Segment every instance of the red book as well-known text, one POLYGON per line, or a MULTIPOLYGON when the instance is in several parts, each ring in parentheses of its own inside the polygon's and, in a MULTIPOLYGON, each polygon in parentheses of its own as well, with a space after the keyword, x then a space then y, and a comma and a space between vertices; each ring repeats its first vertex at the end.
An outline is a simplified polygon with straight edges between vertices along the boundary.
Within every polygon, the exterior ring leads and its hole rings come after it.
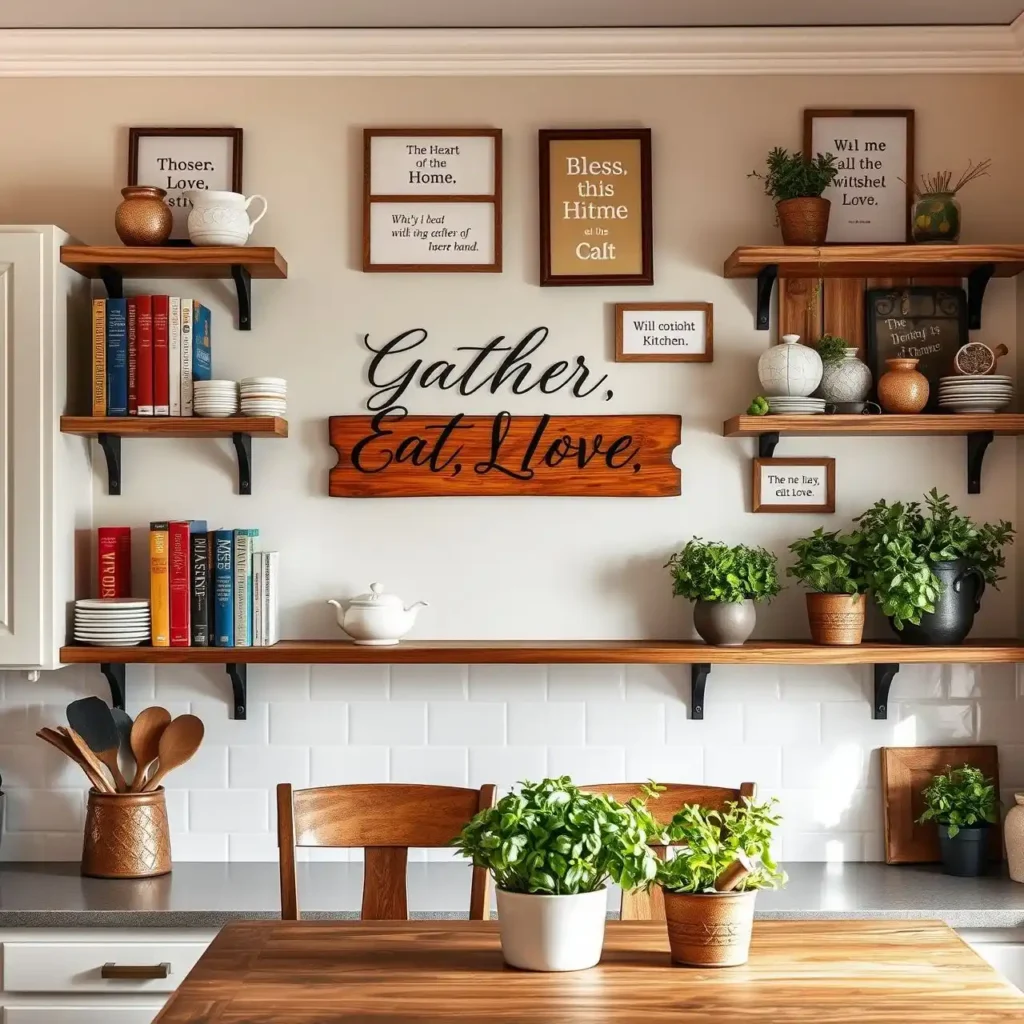
POLYGON ((190 646, 191 629, 190 624, 191 591, 190 578, 190 522, 177 521, 169 524, 169 634, 170 646, 190 646))
POLYGON ((154 416, 153 338, 152 296, 140 296, 135 299, 137 314, 137 411, 139 416, 154 416))
POLYGON ((128 354, 128 399, 127 406, 129 415, 138 415, 137 336, 137 299, 129 296, 126 303, 126 311, 128 354))
POLYGON ((122 598, 131 596, 131 527, 104 527, 97 530, 98 546, 98 588, 97 593, 100 598, 122 598))
POLYGON ((154 414, 158 416, 170 416, 169 361, 168 342, 168 323, 169 301, 168 296, 155 294, 152 298, 153 374, 154 414))

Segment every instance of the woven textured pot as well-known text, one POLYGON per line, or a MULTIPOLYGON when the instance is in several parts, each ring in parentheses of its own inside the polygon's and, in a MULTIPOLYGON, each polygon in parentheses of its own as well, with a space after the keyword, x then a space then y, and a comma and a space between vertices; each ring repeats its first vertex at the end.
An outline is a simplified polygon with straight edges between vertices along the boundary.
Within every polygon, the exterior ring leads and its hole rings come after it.
POLYGON ((723 967, 742 965, 748 960, 752 931, 756 890, 742 892, 708 893, 664 893, 668 933, 671 955, 673 962, 694 966, 723 967))
POLYGON ((123 244, 131 246, 160 246, 170 237, 173 220, 171 211, 164 201, 166 190, 153 186, 129 186, 121 190, 123 199, 115 211, 115 229, 123 244))
POLYGON ((806 600, 812 642, 819 645, 859 645, 862 641, 866 610, 866 595, 829 594, 825 593, 807 593, 806 600))
POLYGON ((1024 793, 1018 792, 1014 794, 1015 805, 1010 808, 1003 825, 1003 832, 1006 851, 1009 876, 1014 882, 1024 882, 1024 793))
POLYGON ((819 246, 825 243, 828 227, 830 208, 830 201, 819 197, 801 197, 777 202, 777 212, 783 240, 786 245, 819 246))
POLYGON ((160 787, 153 792, 133 794, 105 794, 93 789, 89 792, 82 857, 82 874, 90 877, 111 878, 140 878, 166 874, 171 871, 170 832, 168 823, 164 789, 160 787))
POLYGON ((928 378, 916 369, 919 360, 908 358, 886 359, 887 372, 880 377, 877 384, 877 389, 879 404, 886 413, 901 414, 919 414, 925 407, 928 401, 930 389, 928 378))

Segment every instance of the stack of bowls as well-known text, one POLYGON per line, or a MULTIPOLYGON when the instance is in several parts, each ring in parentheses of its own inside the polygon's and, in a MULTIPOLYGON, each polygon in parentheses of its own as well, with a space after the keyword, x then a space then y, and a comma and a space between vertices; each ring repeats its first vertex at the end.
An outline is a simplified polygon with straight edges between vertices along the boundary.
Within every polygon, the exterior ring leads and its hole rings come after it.
POLYGON ((788 396, 767 396, 770 414, 777 415, 815 415, 824 413, 826 404, 824 399, 810 397, 788 396))
POLYGON ((965 375, 940 377, 938 403, 941 408, 957 413, 994 413, 1006 407, 1012 400, 1014 392, 1012 378, 1007 375, 988 374, 969 376, 965 375))
POLYGON ((74 615, 74 638, 76 642, 100 646, 135 646, 150 640, 150 614, 149 603, 146 599, 113 598, 109 599, 88 599, 76 601, 74 615))
POLYGON ((239 391, 237 382, 229 380, 195 380, 194 385, 194 412, 196 416, 211 417, 226 417, 236 415, 239 410, 239 391))
POLYGON ((241 410, 244 415, 253 416, 266 416, 283 417, 286 413, 287 381, 281 378, 271 377, 251 377, 242 379, 240 383, 241 403, 241 410))

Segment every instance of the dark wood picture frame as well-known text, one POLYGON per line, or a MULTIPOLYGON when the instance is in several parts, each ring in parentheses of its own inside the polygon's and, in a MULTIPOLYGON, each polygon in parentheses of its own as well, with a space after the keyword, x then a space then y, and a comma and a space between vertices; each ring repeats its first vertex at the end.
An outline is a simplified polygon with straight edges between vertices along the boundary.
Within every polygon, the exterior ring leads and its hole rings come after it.
MULTIPOLYGON (((915 110, 907 108, 854 108, 848 109, 840 108, 804 109, 803 142, 803 154, 808 160, 814 156, 811 152, 813 121, 818 118, 840 117, 863 118, 904 118, 906 122, 907 139, 906 143, 907 161, 904 180, 906 189, 905 243, 912 243, 912 213, 914 198, 915 164, 915 110)), ((890 239, 859 243, 839 242, 829 244, 899 244, 890 239)))
POLYGON ((142 137, 224 137, 232 140, 232 178, 231 191, 242 193, 243 129, 231 127, 130 127, 129 132, 128 163, 128 185, 138 185, 138 150, 139 142, 142 137))
POLYGON ((502 130, 493 128, 365 128, 363 134, 363 215, 362 270, 366 272, 397 273, 498 273, 502 272, 503 196, 502 177, 502 130), (450 264, 384 264, 371 262, 371 205, 375 202, 408 203, 491 203, 493 207, 494 262, 477 264, 456 263, 450 264), (489 194, 457 195, 445 194, 436 195, 422 194, 376 195, 371 192, 371 164, 372 142, 375 137, 404 137, 490 137, 494 144, 493 192, 489 194))
POLYGON ((539 210, 540 286, 563 286, 650 285, 654 284, 653 250, 651 132, 650 128, 622 128, 618 129, 541 129, 538 134, 539 152, 539 210), (642 270, 635 274, 612 273, 601 275, 554 275, 551 269, 550 193, 551 189, 550 142, 572 140, 613 140, 617 139, 637 140, 640 144, 641 180, 641 230, 642 270))
POLYGON ((836 489, 836 459, 831 457, 796 457, 792 458, 754 458, 753 463, 752 502, 752 513, 808 514, 831 514, 835 513, 836 489), (826 504, 793 504, 789 505, 761 504, 761 468, 774 466, 781 468, 807 466, 824 467, 826 471, 826 504))
POLYGON ((713 304, 709 302, 641 302, 639 303, 618 303, 613 306, 614 314, 615 362, 677 362, 708 363, 713 362, 713 304), (626 313, 656 311, 700 312, 704 313, 704 351, 699 353, 625 353, 624 347, 623 319, 626 313))

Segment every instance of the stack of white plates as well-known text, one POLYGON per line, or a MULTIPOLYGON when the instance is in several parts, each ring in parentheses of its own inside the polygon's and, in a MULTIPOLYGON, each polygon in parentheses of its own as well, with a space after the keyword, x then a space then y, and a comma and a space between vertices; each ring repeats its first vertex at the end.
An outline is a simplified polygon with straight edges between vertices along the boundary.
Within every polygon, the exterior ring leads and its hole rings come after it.
POLYGON ((805 397, 769 396, 767 400, 769 404, 769 414, 784 415, 808 415, 823 414, 825 410, 825 399, 805 397))
POLYGON ((100 646, 135 646, 150 640, 150 613, 148 600, 127 598, 77 600, 75 604, 74 625, 74 638, 76 642, 100 646))
POLYGON ((281 378, 271 377, 248 377, 240 381, 241 409, 243 414, 253 416, 284 416, 286 411, 287 381, 281 378))
POLYGON ((958 413, 992 413, 1002 409, 1012 401, 1014 391, 1011 376, 991 374, 992 375, 958 376, 941 377, 939 385, 938 403, 940 407, 958 413))
POLYGON ((239 410, 239 402, 238 383, 230 380, 194 380, 194 412, 196 416, 213 417, 225 417, 237 414, 239 410))

